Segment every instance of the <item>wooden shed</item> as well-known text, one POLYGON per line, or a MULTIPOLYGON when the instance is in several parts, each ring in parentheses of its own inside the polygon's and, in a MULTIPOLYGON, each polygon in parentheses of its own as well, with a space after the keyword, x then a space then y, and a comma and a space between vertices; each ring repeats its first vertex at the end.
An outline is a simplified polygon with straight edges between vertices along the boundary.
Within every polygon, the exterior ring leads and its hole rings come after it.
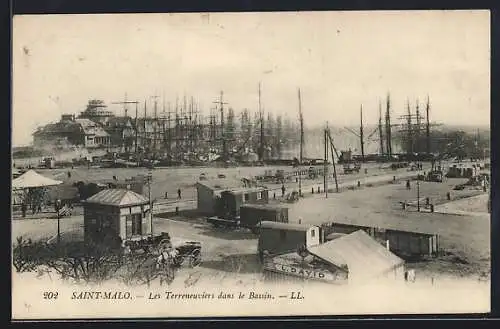
POLYGON ((130 190, 122 189, 106 189, 90 197, 84 201, 84 231, 85 241, 91 241, 102 242, 108 239, 119 237, 123 241, 135 237, 147 235, 151 234, 151 218, 149 210, 149 200, 143 196, 130 190))
POLYGON ((316 245, 320 243, 319 227, 317 226, 302 224, 295 224, 275 222, 266 221, 262 221, 258 226, 259 233, 258 248, 259 255, 262 260, 265 250, 270 255, 286 253, 295 251, 304 246, 308 247, 316 245))

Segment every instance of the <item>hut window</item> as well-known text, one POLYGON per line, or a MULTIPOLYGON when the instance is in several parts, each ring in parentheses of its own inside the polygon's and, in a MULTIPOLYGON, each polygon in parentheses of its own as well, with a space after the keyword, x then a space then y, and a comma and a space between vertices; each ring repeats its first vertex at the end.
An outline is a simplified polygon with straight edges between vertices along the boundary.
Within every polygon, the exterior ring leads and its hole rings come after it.
POLYGON ((126 216, 126 237, 128 238, 132 236, 132 220, 131 215, 127 215, 129 216, 126 216))
POLYGON ((248 193, 244 195, 244 201, 249 201, 249 194, 248 193))
POLYGON ((140 214, 136 214, 131 216, 132 218, 132 235, 141 235, 142 233, 142 219, 140 214))
POLYGON ((257 200, 261 200, 262 198, 262 192, 257 192, 257 198, 256 196, 257 200))

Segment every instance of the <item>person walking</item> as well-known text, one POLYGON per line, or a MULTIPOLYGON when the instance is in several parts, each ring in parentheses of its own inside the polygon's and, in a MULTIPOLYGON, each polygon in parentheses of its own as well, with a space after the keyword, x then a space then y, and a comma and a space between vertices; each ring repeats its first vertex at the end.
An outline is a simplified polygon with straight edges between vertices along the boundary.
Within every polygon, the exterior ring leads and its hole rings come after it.
POLYGON ((281 189, 282 193, 282 197, 284 197, 286 189, 283 183, 281 189))
POLYGON ((23 202, 21 206, 22 216, 23 218, 26 217, 27 206, 26 203, 23 202))
POLYGON ((177 191, 178 197, 178 199, 181 199, 181 190, 179 187, 177 191))

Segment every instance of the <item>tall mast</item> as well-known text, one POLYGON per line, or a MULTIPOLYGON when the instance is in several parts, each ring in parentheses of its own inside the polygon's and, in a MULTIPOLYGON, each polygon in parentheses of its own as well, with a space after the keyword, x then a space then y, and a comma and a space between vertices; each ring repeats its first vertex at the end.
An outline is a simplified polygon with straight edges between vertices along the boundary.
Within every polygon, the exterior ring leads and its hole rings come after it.
POLYGON ((414 149, 414 142, 412 132, 412 122, 411 113, 410 102, 408 98, 407 100, 407 130, 408 128, 407 135, 407 154, 409 155, 413 153, 414 149))
POLYGON ((135 151, 136 159, 137 161, 138 147, 138 103, 140 102, 136 102, 135 115, 135 121, 134 125, 135 131, 135 151))
POLYGON ((365 160, 365 155, 364 142, 364 138, 363 119, 363 107, 361 103, 360 112, 360 142, 361 150, 362 162, 366 161, 365 160))
POLYGON ((258 90, 258 106, 260 125, 260 138, 259 153, 259 157, 260 161, 264 161, 264 115, 261 104, 261 84, 259 81, 258 90))
POLYGON ((124 117, 127 117, 128 116, 127 99, 127 93, 125 93, 124 102, 124 117))
POLYGON ((226 161, 227 159, 226 141, 225 136, 224 117, 224 110, 223 103, 224 105, 223 98, 223 91, 221 91, 220 94, 220 103, 221 123, 221 128, 222 148, 222 152, 223 160, 226 161))
POLYGON ((384 153, 384 147, 383 132, 382 115, 381 102, 379 99, 379 124, 378 128, 379 132, 379 139, 380 145, 379 144, 380 152, 380 153, 383 157, 384 153))
POLYGON ((154 120, 153 131, 154 129, 153 136, 153 148, 155 151, 157 146, 157 142, 158 126, 158 122, 157 103, 157 98, 160 96, 155 95, 151 97, 155 98, 154 99, 154 120))
POLYGON ((391 128, 390 109, 390 95, 388 92, 387 96, 386 109, 386 142, 387 154, 390 158, 392 155, 392 143, 391 128))
POLYGON ((167 155, 169 163, 171 162, 172 155, 171 154, 172 134, 171 123, 171 104, 169 100, 168 105, 167 124, 168 124, 167 129, 168 129, 167 132, 167 155))
POLYGON ((419 101, 417 97, 416 104, 416 152, 419 153, 421 152, 421 127, 421 116, 420 114, 419 101))
POLYGON ((222 158, 225 162, 227 159, 227 149, 225 133, 224 124, 224 109, 223 105, 228 103, 223 102, 223 91, 221 91, 220 94, 220 99, 213 103, 219 104, 220 108, 221 122, 221 130, 222 150, 222 158))
POLYGON ((147 125, 146 123, 147 117, 147 111, 146 98, 144 101, 144 126, 143 137, 144 145, 142 146, 146 146, 146 144, 150 144, 146 142, 147 140, 147 133, 146 129, 147 125))
POLYGON ((175 118, 175 142, 176 140, 175 147, 175 159, 178 160, 180 159, 180 128, 179 109, 179 97, 180 96, 176 95, 175 118))
POLYGON ((427 96, 426 109, 426 150, 427 154, 430 154, 431 153, 430 126, 430 113, 429 115, 430 109, 430 105, 429 96, 427 96))

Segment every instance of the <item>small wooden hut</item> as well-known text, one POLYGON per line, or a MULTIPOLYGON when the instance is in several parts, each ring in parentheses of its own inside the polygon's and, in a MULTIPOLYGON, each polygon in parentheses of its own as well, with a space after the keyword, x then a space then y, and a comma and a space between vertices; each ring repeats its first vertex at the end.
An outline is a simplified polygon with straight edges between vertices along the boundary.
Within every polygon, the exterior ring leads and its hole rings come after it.
POLYGON ((84 201, 84 231, 85 241, 105 242, 115 240, 118 236, 122 242, 128 239, 139 237, 151 234, 151 217, 149 213, 149 200, 143 196, 130 190, 122 189, 107 189, 101 191, 84 201))

